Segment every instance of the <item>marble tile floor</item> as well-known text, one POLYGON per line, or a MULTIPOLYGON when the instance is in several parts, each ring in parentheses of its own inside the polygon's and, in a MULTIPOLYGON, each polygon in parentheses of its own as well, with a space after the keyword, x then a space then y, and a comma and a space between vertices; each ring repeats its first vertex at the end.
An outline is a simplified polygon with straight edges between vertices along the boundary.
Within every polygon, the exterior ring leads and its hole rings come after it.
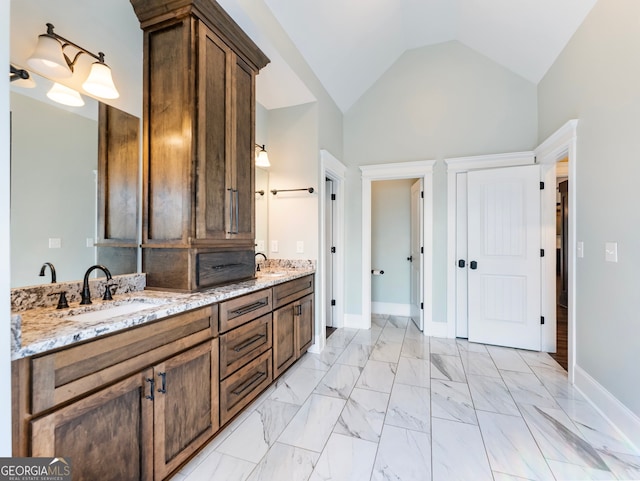
POLYGON ((331 335, 322 354, 308 353, 173 477, 172 481, 325 481, 330 480, 413 481, 640 480, 640 455, 567 381, 566 372, 547 354, 423 336, 406 317, 373 315, 371 330, 339 329, 331 335))

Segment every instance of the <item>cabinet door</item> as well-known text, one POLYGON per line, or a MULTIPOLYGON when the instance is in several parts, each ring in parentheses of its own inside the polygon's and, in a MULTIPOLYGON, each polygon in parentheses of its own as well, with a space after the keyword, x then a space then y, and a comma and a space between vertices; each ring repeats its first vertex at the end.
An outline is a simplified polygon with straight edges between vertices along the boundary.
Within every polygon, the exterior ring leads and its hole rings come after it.
POLYGON ((198 140, 196 200, 196 238, 200 240, 225 239, 229 237, 232 231, 232 224, 235 220, 233 213, 235 194, 232 189, 233 174, 231 168, 231 131, 228 127, 228 123, 231 119, 231 101, 230 78, 232 74, 231 50, 201 22, 198 27, 199 36, 198 79, 198 107, 197 128, 198 140))
POLYGON ((296 349, 298 358, 307 351, 313 342, 314 338, 314 307, 313 294, 310 294, 296 302, 296 349))
POLYGON ((234 55, 234 60, 232 80, 232 96, 234 119, 232 159, 233 163, 234 217, 232 237, 236 239, 245 239, 253 242, 255 235, 255 155, 254 130, 251 126, 255 125, 255 102, 254 98, 255 84, 255 75, 251 68, 238 57, 234 55))
POLYGON ((219 426, 218 409, 218 339, 213 339, 172 358, 154 367, 155 391, 154 432, 154 459, 156 479, 162 479, 179 466, 216 432, 219 426))
POLYGON ((273 312, 273 375, 274 379, 287 369, 296 359, 296 347, 295 326, 296 320, 294 304, 290 304, 273 312))
POLYGON ((127 481, 152 480, 153 402, 145 397, 150 394, 148 384, 144 381, 151 376, 151 371, 130 377, 94 394, 31 422, 32 457, 71 457, 73 481, 127 481))

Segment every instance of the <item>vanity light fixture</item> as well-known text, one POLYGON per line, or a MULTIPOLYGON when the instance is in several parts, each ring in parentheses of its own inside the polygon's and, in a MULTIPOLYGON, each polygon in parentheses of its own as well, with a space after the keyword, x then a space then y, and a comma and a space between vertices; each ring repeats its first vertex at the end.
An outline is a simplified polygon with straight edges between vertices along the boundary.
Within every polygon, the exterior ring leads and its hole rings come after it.
POLYGON ((267 153, 265 149, 265 145, 263 145, 255 144, 255 148, 261 150, 256 154, 256 158, 255 162, 256 166, 265 168, 270 167, 270 164, 267 153))
POLYGON ((51 88, 47 93, 47 97, 54 101, 64 105, 75 107, 82 107, 85 103, 80 94, 75 90, 55 82, 51 88))
POLYGON ((118 98, 119 94, 113 82, 111 70, 104 62, 104 53, 100 51, 97 55, 55 33, 53 24, 47 23, 47 32, 39 36, 36 48, 27 62, 33 69, 47 76, 55 78, 67 78, 71 76, 78 58, 85 53, 98 61, 92 64, 90 72, 82 87, 89 93, 99 98, 110 99, 118 98), (68 47, 76 48, 77 52, 72 59, 63 52, 68 47))

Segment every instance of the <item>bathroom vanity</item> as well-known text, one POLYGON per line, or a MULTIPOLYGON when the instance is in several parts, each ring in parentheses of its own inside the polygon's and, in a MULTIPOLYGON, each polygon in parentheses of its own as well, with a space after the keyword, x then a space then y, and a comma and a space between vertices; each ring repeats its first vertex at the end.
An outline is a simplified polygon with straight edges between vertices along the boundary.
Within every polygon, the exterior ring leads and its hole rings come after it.
POLYGON ((114 297, 112 303, 97 301, 91 306, 79 306, 73 301, 69 309, 57 310, 53 307, 40 307, 21 312, 13 318, 20 323, 20 344, 14 346, 12 368, 14 456, 62 456, 71 458, 74 472, 80 479, 121 480, 164 480, 182 466, 304 353, 314 341, 314 268, 264 272, 255 279, 191 294, 159 291, 136 291, 114 297))

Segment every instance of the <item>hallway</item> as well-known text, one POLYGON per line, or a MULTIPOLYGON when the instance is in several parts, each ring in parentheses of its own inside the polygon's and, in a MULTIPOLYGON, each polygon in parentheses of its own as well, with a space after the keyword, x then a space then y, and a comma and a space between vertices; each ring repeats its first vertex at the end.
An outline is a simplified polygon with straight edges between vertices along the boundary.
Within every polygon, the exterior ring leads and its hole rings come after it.
POLYGON ((280 481, 359 480, 444 481, 589 480, 640 479, 640 453, 636 453, 621 437, 567 381, 566 373, 548 354, 469 343, 465 341, 424 337, 406 317, 372 316, 372 330, 338 329, 327 341, 327 347, 320 355, 308 353, 172 479, 176 481, 280 481))

